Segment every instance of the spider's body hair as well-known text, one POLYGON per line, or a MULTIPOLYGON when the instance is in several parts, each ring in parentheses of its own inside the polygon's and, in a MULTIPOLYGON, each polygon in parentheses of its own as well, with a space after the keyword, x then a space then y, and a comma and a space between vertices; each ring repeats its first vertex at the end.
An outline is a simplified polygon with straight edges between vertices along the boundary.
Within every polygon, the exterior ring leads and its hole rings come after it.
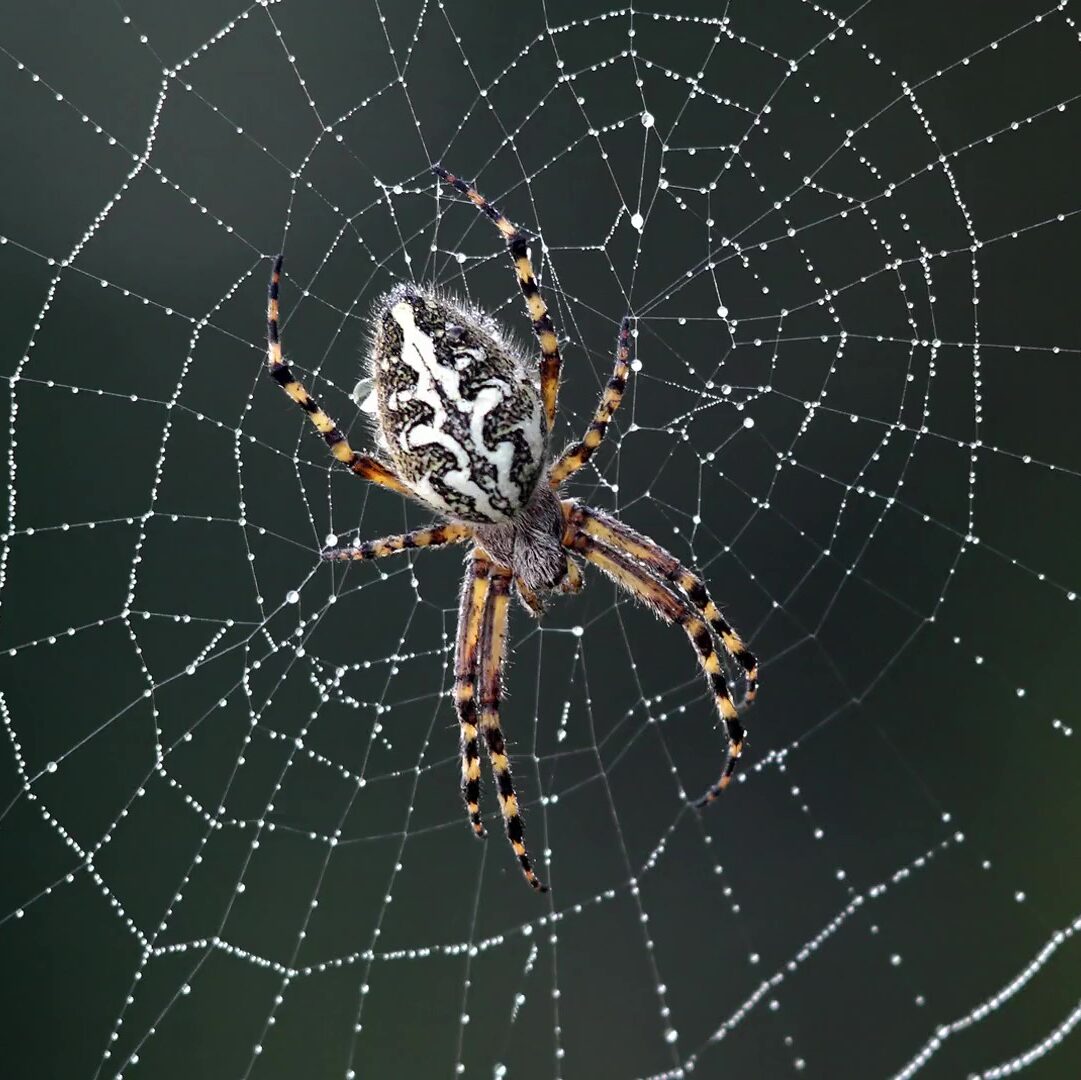
POLYGON ((519 353, 486 317, 451 298, 416 285, 398 285, 380 300, 374 317, 375 332, 369 359, 380 435, 398 475, 423 502, 457 520, 490 525, 510 526, 533 499, 546 464, 548 432, 538 388, 526 373, 519 353))
POLYGON ((562 541, 565 524, 562 507, 548 483, 541 483, 536 488, 531 499, 510 522, 503 524, 478 526, 475 531, 476 540, 497 563, 509 568, 529 591, 551 590, 561 583, 568 572, 567 557, 562 541))

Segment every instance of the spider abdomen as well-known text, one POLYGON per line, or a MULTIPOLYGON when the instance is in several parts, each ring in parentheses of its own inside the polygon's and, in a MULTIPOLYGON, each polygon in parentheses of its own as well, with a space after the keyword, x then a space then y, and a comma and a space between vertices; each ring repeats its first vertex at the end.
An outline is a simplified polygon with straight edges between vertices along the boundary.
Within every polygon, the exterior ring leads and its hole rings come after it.
POLYGON ((396 472, 427 504, 458 519, 481 523, 508 523, 531 498, 544 464, 547 433, 539 395, 514 353, 480 317, 422 289, 401 286, 390 293, 382 305, 371 360, 380 430, 396 472))

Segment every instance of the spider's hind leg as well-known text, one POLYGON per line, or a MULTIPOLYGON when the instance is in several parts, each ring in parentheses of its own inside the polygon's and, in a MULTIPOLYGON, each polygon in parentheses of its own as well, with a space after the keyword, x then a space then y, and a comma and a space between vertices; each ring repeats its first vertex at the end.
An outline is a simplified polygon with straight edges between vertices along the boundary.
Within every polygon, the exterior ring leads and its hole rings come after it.
POLYGON ((695 805, 700 806, 715 799, 731 780, 745 745, 745 732, 727 686, 727 682, 709 625, 686 599, 621 548, 598 539, 577 526, 569 515, 564 544, 598 567, 619 585, 650 607, 667 622, 681 626, 696 649, 700 666, 710 685, 719 716, 725 728, 728 741, 727 757, 720 778, 695 805))
POLYGON ((537 891, 544 892, 547 888, 536 875, 525 844, 524 829, 500 723, 499 711, 502 694, 502 669, 506 640, 509 593, 513 576, 509 569, 493 565, 490 569, 489 593, 485 609, 478 660, 480 692, 480 728, 485 737, 507 835, 528 884, 537 891))
POLYGON ((678 588, 707 621, 720 639, 726 653, 743 672, 745 683, 744 694, 737 704, 741 706, 753 704, 758 689, 758 660, 725 618, 710 595, 703 580, 679 562, 673 555, 649 538, 638 533, 618 519, 601 511, 584 506, 573 500, 565 500, 563 506, 568 522, 605 544, 631 556, 665 581, 678 588))
POLYGON ((489 589, 490 560, 476 548, 463 581, 459 613, 455 665, 454 696, 460 727, 461 789, 474 833, 481 840, 487 836, 481 817, 479 802, 480 786, 477 692, 478 658, 484 611, 486 607, 489 589))

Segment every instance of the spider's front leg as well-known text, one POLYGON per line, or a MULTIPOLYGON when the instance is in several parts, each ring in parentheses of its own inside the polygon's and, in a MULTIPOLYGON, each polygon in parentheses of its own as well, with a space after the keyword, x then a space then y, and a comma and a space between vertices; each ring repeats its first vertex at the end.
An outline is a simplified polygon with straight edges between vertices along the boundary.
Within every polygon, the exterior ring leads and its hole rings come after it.
POLYGON ((609 425, 622 400, 627 384, 630 368, 631 316, 625 316, 621 321, 612 373, 605 387, 590 425, 582 440, 566 448, 550 469, 549 479, 553 487, 557 487, 586 464, 604 439, 609 425))
POLYGON ((300 382, 283 356, 279 327, 279 294, 283 256, 279 254, 274 261, 268 290, 267 311, 267 369, 270 376, 305 412, 314 427, 323 438, 335 458, 363 478, 407 496, 414 494, 388 466, 368 455, 360 454, 353 450, 343 432, 300 382))
POLYGON ((561 364, 561 359, 555 330, 547 307, 540 293, 529 254, 528 243, 524 235, 491 203, 473 187, 439 165, 432 165, 432 172, 464 195, 495 224, 506 241, 534 332, 541 349, 540 386, 549 432, 554 428, 561 364))
POLYGON ((321 553, 321 558, 325 561, 347 562, 372 560, 410 550, 461 542, 473 536, 473 528, 462 523, 451 523, 390 536, 372 541, 366 541, 350 545, 325 549, 321 553))

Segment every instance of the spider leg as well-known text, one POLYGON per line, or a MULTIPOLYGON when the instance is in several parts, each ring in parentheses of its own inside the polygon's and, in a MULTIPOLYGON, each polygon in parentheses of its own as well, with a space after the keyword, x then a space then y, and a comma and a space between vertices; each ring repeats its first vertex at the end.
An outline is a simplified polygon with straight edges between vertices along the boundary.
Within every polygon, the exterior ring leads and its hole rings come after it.
POLYGON ((728 740, 727 758, 720 778, 695 805, 702 806, 716 798, 729 783, 743 749, 745 732, 729 694, 724 674, 709 626, 673 589, 622 552, 569 523, 563 542, 598 567, 622 587, 649 606, 665 621, 683 628, 697 651, 700 665, 710 684, 718 712, 725 727, 728 740))
POLYGON ((567 573, 563 581, 560 585, 560 591, 566 594, 575 594, 581 591, 584 586, 584 579, 580 568, 574 559, 568 557, 567 562, 567 573))
POLYGON ((540 618, 545 613, 545 604, 537 592, 520 578, 516 577, 514 583, 520 599, 524 607, 536 618, 540 618))
POLYGON ((360 561, 377 559, 403 551, 461 542, 473 536, 472 527, 462 523, 450 523, 416 530, 403 534, 390 536, 372 541, 366 541, 356 545, 326 549, 321 552, 321 558, 325 561, 360 561))
POLYGON ((454 697, 460 728, 461 789, 474 833, 481 840, 487 836, 481 817, 479 804, 480 776, 476 687, 480 641, 489 588, 490 560, 479 549, 475 549, 463 581, 459 611, 455 663, 454 697))
POLYGON ((612 417, 621 403, 628 379, 630 350, 630 317, 625 315, 620 326, 613 372, 607 383, 589 428, 581 441, 566 448, 550 470, 550 482, 553 487, 557 487, 570 476, 584 466, 602 441, 612 417))
POLYGON ((489 591, 484 616, 479 657, 480 709, 480 727, 485 736, 507 835, 527 881, 533 889, 543 892, 548 890, 534 872, 524 839, 524 829, 500 723, 499 709, 502 693, 502 668, 506 642, 509 594, 513 575, 509 569, 493 565, 490 572, 489 591))
POLYGON ((326 442, 335 458, 366 479, 407 496, 413 496, 413 492, 385 465, 372 457, 355 452, 337 425, 297 379, 289 365, 283 360, 279 329, 279 289, 283 256, 279 255, 275 258, 268 290, 267 323, 267 360, 269 374, 282 388, 308 415, 309 419, 326 442))
POLYGON ((541 390, 549 432, 554 428, 561 361, 555 330, 546 305, 540 294, 528 251, 528 243, 524 235, 492 204, 467 183, 438 165, 433 165, 432 172, 459 191, 492 220, 506 240, 515 268, 517 277, 541 352, 540 376, 541 390))
POLYGON ((603 512, 583 506, 572 500, 566 500, 563 504, 567 520, 591 536, 616 549, 632 556, 660 577, 678 587, 715 630, 727 653, 744 669, 747 685, 743 701, 748 704, 754 701, 758 688, 758 660, 724 617, 710 596, 704 582, 658 544, 633 530, 617 519, 603 512))

